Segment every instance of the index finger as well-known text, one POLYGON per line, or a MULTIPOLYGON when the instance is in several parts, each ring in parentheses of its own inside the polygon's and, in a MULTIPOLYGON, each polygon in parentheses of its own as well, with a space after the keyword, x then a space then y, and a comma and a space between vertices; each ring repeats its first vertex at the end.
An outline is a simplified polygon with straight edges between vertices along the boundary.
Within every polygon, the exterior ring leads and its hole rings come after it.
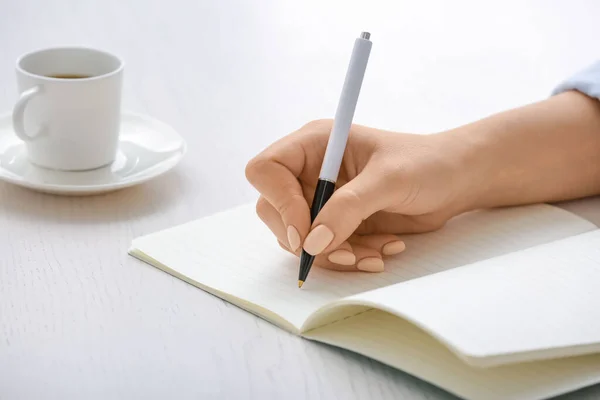
POLYGON ((254 158, 247 164, 245 172, 248 180, 277 211, 280 215, 286 228, 290 245, 299 249, 310 228, 310 208, 303 194, 301 185, 297 177, 304 168, 305 158, 305 152, 299 140, 292 136, 288 136, 270 146, 254 158))

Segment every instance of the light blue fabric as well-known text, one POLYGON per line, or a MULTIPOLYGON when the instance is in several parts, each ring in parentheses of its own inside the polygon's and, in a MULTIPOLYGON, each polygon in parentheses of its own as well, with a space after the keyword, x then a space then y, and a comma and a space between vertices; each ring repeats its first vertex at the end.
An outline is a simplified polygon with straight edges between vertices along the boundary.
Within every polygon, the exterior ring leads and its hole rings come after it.
POLYGON ((570 90, 576 90, 593 98, 600 100, 600 59, 586 68, 578 72, 561 83, 552 91, 552 96, 570 90))

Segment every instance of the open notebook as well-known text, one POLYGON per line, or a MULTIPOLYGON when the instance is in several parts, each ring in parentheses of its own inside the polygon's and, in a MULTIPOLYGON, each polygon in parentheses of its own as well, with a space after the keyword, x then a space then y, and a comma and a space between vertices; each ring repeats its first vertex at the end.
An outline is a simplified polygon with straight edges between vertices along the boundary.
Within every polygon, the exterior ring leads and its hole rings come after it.
POLYGON ((593 224, 562 209, 546 205, 539 205, 474 212, 457 217, 437 232, 403 237, 407 245, 406 251, 386 261, 386 271, 378 274, 336 272, 314 267, 303 289, 297 287, 298 259, 280 249, 272 234, 255 215, 254 205, 246 205, 133 240, 130 254, 185 281, 255 314, 288 331, 310 339, 349 349, 400 369, 467 399, 534 399, 545 398, 600 382, 600 231, 593 224))

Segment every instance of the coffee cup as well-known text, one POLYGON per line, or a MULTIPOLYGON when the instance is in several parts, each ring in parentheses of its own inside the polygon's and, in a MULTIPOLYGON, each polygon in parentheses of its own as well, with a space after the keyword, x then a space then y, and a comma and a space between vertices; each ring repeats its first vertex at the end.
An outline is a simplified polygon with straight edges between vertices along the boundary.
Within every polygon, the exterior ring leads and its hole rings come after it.
POLYGON ((79 47, 63 47, 38 50, 19 57, 16 67, 17 83, 20 95, 14 107, 12 116, 14 132, 25 144, 29 162, 40 167, 68 171, 90 170, 109 165, 114 162, 118 149, 121 114, 121 98, 124 63, 116 56, 101 50, 79 47))

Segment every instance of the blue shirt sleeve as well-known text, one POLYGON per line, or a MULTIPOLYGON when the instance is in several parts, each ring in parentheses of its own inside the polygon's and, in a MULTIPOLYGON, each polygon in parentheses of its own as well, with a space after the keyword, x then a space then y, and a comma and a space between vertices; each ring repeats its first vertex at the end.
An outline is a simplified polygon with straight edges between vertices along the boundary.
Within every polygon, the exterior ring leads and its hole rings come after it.
POLYGON ((552 91, 552 95, 560 94, 560 93, 571 90, 576 90, 590 97, 600 100, 600 59, 586 68, 576 73, 562 82, 552 91))

